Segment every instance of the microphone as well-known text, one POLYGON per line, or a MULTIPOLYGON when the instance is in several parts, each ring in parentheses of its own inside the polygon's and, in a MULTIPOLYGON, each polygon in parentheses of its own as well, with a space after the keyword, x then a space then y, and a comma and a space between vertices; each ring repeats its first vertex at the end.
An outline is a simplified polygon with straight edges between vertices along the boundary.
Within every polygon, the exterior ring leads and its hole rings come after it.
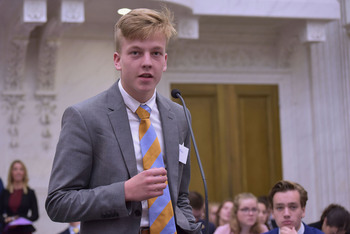
POLYGON ((173 89, 171 92, 171 96, 174 98, 178 98, 181 97, 181 92, 177 89, 173 89))
POLYGON ((208 234, 209 232, 209 223, 208 216, 209 218, 208 211, 208 194, 206 181, 203 168, 201 162, 198 150, 194 136, 190 120, 187 112, 187 108, 185 104, 184 100, 181 95, 181 92, 177 89, 173 89, 171 92, 172 97, 175 98, 179 98, 181 101, 182 102, 185 115, 190 132, 193 145, 195 150, 196 156, 200 171, 203 182, 205 195, 205 221, 206 233, 208 234))

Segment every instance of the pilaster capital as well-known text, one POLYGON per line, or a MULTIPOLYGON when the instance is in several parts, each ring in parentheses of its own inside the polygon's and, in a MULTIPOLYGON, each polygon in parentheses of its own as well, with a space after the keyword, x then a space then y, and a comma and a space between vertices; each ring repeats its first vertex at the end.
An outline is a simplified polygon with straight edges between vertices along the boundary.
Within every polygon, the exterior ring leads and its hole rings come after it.
POLYGON ((60 16, 62 24, 63 23, 82 23, 85 21, 84 6, 84 1, 82 0, 62 0, 61 5, 61 12, 60 16))
POLYGON ((26 23, 45 23, 47 20, 47 5, 46 0, 24 0, 23 5, 23 22, 26 23))
POLYGON ((306 20, 301 26, 299 35, 301 43, 313 43, 322 42, 326 41, 326 26, 328 22, 327 21, 315 20, 306 20))
POLYGON ((199 22, 198 17, 192 16, 183 16, 178 19, 178 37, 182 39, 199 39, 199 22))

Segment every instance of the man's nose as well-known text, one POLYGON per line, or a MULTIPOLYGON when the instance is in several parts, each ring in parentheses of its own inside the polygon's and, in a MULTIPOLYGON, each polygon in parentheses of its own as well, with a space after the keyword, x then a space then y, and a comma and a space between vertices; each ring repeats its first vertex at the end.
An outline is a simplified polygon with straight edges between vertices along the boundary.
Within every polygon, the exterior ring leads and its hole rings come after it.
POLYGON ((150 67, 152 66, 152 62, 150 53, 145 53, 143 57, 142 66, 145 67, 150 67))
POLYGON ((283 212, 283 215, 286 216, 290 216, 290 212, 288 207, 286 207, 283 212))

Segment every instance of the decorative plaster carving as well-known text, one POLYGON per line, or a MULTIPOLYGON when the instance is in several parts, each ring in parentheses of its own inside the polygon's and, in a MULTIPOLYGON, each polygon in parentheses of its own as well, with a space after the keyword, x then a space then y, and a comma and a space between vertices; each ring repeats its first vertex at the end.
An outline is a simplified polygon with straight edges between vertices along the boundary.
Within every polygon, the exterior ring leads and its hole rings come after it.
POLYGON ((55 72, 56 60, 59 44, 58 39, 48 39, 43 42, 42 42, 40 47, 39 62, 38 74, 37 85, 37 91, 54 91, 55 87, 55 83, 54 78, 55 72))
MULTIPOLYGON (((18 138, 19 136, 19 130, 18 125, 21 119, 21 114, 25 106, 24 103, 24 97, 25 95, 23 90, 24 76, 24 71, 26 60, 27 47, 31 31, 37 26, 46 21, 46 1, 42 0, 32 1, 28 0, 24 0, 22 11, 7 12, 6 17, 9 17, 21 19, 14 22, 7 27, 5 32, 8 36, 4 47, 6 51, 4 59, 5 62, 4 67, 4 82, 2 94, 3 98, 3 106, 6 113, 9 117, 8 122, 9 126, 8 133, 10 137, 10 147, 15 148, 19 146, 18 138)), ((8 4, 13 4, 9 2, 8 4)))
POLYGON ((306 21, 301 30, 300 35, 300 39, 302 43, 306 43, 323 42, 326 40, 326 26, 327 22, 323 21, 306 21))
POLYGON ((225 71, 233 71, 239 69, 251 70, 258 69, 273 69, 277 68, 277 49, 272 45, 241 45, 226 43, 217 44, 209 43, 187 43, 184 41, 173 43, 173 46, 169 47, 168 54, 171 55, 168 61, 170 70, 187 70, 216 71, 220 72, 225 71))
POLYGON ((277 41, 278 53, 278 66, 281 67, 290 67, 291 65, 293 56, 295 53, 297 46, 301 44, 299 35, 303 25, 302 23, 290 23, 292 24, 287 24, 280 30, 279 37, 277 41))
POLYGON ((55 103, 54 105, 55 95, 41 93, 37 93, 36 95, 38 99, 39 103, 36 107, 37 107, 38 112, 39 116, 39 122, 42 126, 41 136, 42 138, 42 145, 45 150, 48 150, 50 147, 51 138, 52 136, 50 128, 51 121, 51 117, 55 115, 56 105, 55 103))
POLYGON ((24 0, 23 13, 23 21, 26 22, 41 22, 43 23, 47 21, 47 13, 46 0, 24 0))
POLYGON ((61 5, 61 19, 51 18, 42 31, 40 39, 38 66, 38 73, 36 89, 36 97, 38 102, 37 107, 39 114, 39 121, 43 128, 41 136, 43 140, 43 148, 47 150, 50 147, 51 133, 50 127, 51 123, 51 119, 54 114, 54 111, 56 107, 55 102, 56 93, 55 92, 55 72, 57 55, 60 43, 60 39, 65 30, 80 23, 84 22, 84 2, 80 0, 62 0, 61 5))
POLYGON ((61 11, 61 20, 62 22, 73 23, 80 23, 84 22, 85 18, 84 13, 84 2, 81 0, 62 0, 61 11))
POLYGON ((284 36, 282 37, 284 38, 280 39, 278 47, 279 51, 278 58, 278 67, 290 67, 291 65, 292 59, 297 47, 300 43, 299 37, 296 35, 287 35, 289 36, 284 36))
POLYGON ((23 86, 23 75, 25 63, 26 52, 28 41, 28 39, 11 39, 13 40, 9 41, 9 45, 7 56, 7 60, 5 69, 5 82, 4 86, 5 90, 21 90, 23 86))
POLYGON ((195 17, 181 16, 178 21, 178 37, 184 39, 199 39, 199 21, 197 17, 195 17))
POLYGON ((42 38, 43 39, 40 46, 39 53, 38 71, 37 84, 36 97, 38 102, 37 106, 36 106, 39 112, 39 122, 42 126, 42 131, 41 135, 42 139, 42 145, 45 150, 50 149, 50 142, 52 134, 50 128, 52 114, 53 116, 56 106, 54 103, 56 95, 54 91, 55 91, 55 75, 56 59, 59 45, 58 38, 53 39, 47 38, 46 39, 42 38))
POLYGON ((7 131, 10 137, 10 141, 9 146, 12 148, 17 148, 19 145, 19 141, 18 139, 19 135, 18 124, 20 123, 22 111, 24 108, 23 100, 24 96, 24 94, 19 92, 4 92, 3 95, 4 99, 3 109, 5 110, 5 114, 9 115, 8 122, 9 126, 7 131))

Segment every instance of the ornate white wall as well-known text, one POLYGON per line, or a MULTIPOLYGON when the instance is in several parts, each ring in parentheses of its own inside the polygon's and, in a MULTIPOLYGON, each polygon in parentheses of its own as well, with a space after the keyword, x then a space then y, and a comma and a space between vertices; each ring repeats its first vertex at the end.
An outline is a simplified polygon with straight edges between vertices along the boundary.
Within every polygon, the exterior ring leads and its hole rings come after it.
MULTIPOLYGON (((253 1, 215 1, 217 5, 212 5, 212 1, 190 1, 172 0, 169 5, 174 11, 179 26, 180 38, 169 47, 169 61, 168 68, 157 90, 169 97, 170 83, 277 84, 279 88, 283 171, 283 178, 300 182, 308 191, 310 196, 305 222, 316 220, 325 206, 332 202, 337 202, 350 209, 350 143, 350 60, 349 35, 346 29, 350 22, 350 5, 348 0, 287 1, 275 0, 261 0, 266 4, 259 8, 251 6, 253 1)), ((6 181, 8 166, 14 158, 21 158, 29 168, 30 184, 37 192, 41 217, 36 224, 38 234, 59 232, 65 225, 51 222, 47 216, 44 207, 48 181, 56 143, 59 135, 61 118, 64 108, 100 92, 110 86, 118 76, 113 66, 113 26, 116 16, 112 15, 120 4, 130 4, 134 7, 158 7, 158 1, 130 1, 94 0, 63 0, 59 1, 29 0, 18 1, 0 0, 0 20, 5 23, 0 25, 0 104, 1 108, 0 129, 0 148, 2 152, 0 160, 0 177, 6 181)))

